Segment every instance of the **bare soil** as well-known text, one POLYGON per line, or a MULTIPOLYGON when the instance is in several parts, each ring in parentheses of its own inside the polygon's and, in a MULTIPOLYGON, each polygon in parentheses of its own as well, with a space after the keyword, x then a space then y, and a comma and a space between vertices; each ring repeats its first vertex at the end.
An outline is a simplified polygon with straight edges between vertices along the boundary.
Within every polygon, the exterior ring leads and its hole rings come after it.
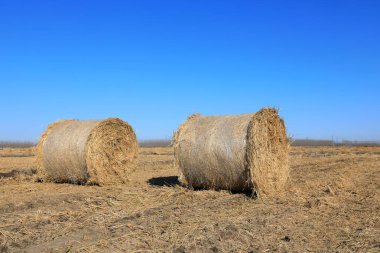
POLYGON ((42 183, 36 182, 34 159, 32 150, 12 149, 0 150, 0 252, 380 252, 380 147, 298 148, 291 149, 291 177, 286 194, 273 199, 254 199, 244 193, 231 193, 226 191, 192 190, 179 185, 173 163, 173 150, 169 148, 141 148, 136 172, 132 173, 129 184, 105 187, 42 183))

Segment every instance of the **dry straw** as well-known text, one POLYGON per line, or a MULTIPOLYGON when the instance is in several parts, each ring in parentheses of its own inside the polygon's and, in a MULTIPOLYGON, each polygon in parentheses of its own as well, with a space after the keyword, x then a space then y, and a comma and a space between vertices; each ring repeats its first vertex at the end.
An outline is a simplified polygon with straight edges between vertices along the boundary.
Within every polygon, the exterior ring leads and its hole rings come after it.
POLYGON ((196 188, 224 189, 235 191, 252 191, 258 195, 276 195, 284 190, 289 175, 288 156, 288 144, 284 122, 278 115, 277 109, 265 108, 254 114, 216 116, 203 116, 196 114, 189 117, 187 121, 180 126, 173 138, 176 162, 180 172, 179 180, 184 184, 196 188))
POLYGON ((41 137, 37 147, 37 165, 39 175, 46 181, 104 185, 118 183, 124 183, 134 166, 134 161, 138 152, 138 145, 135 133, 129 124, 117 118, 110 118, 108 119, 99 121, 95 120, 64 120, 56 122, 50 125, 41 137))

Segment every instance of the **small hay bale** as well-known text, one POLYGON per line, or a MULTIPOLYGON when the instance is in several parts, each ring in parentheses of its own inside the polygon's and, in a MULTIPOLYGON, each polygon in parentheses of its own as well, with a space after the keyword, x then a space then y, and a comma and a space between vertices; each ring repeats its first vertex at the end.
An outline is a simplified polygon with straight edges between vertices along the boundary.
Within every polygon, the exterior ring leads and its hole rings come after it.
POLYGON ((120 183, 126 182, 128 175, 134 167, 134 161, 137 156, 138 150, 138 145, 136 136, 131 126, 127 123, 117 118, 111 118, 104 120, 64 120, 56 122, 50 125, 41 137, 37 147, 37 163, 38 173, 45 181, 83 184, 91 184, 102 185, 120 183))
POLYGON ((279 116, 277 110, 270 108, 265 108, 254 114, 215 116, 203 116, 196 114, 190 116, 186 122, 182 124, 174 135, 173 140, 176 164, 179 169, 179 179, 182 184, 195 188, 220 189, 235 191, 251 191, 259 195, 276 195, 284 190, 289 175, 288 156, 289 148, 284 121, 279 116))

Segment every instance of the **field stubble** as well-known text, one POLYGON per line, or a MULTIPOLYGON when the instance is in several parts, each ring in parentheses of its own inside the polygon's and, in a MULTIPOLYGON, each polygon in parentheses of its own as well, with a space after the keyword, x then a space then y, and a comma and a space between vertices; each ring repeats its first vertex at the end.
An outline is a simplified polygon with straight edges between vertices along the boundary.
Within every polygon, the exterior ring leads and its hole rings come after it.
POLYGON ((33 151, 29 149, 0 149, 0 252, 207 252, 380 252, 380 147, 320 147, 316 148, 292 147, 290 156, 291 170, 289 186, 286 194, 275 199, 253 199, 243 194, 232 194, 226 191, 190 190, 178 185, 177 172, 174 168, 173 150, 169 148, 141 148, 136 172, 132 174, 128 184, 103 187, 62 184, 36 183, 33 151))

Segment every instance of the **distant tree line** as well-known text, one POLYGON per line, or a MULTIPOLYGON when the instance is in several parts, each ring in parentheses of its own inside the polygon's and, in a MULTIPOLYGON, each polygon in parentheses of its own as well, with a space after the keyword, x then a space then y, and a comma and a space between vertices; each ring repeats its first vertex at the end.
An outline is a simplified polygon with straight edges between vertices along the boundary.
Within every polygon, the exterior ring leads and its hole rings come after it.
POLYGON ((145 140, 139 141, 140 148, 141 147, 148 147, 146 148, 153 147, 167 147, 171 145, 171 140, 167 139, 161 139, 157 140, 145 140))
POLYGON ((36 144, 36 142, 28 141, 0 141, 0 148, 27 148, 34 147, 36 144))
MULTIPOLYGON (((372 141, 355 141, 343 140, 339 142, 331 140, 326 140, 304 139, 295 139, 290 141, 292 146, 306 146, 304 147, 313 146, 380 146, 380 142, 372 141)), ((28 141, 0 141, 0 148, 28 148, 36 146, 36 142, 28 141)), ((169 147, 171 144, 171 140, 167 139, 160 139, 158 140, 143 140, 139 142, 140 147, 144 147, 148 148, 153 147, 169 147)))
POLYGON ((325 140, 305 139, 296 139, 292 141, 291 142, 291 146, 380 146, 380 142, 372 141, 353 141, 343 140, 339 142, 337 141, 329 140, 325 140))

